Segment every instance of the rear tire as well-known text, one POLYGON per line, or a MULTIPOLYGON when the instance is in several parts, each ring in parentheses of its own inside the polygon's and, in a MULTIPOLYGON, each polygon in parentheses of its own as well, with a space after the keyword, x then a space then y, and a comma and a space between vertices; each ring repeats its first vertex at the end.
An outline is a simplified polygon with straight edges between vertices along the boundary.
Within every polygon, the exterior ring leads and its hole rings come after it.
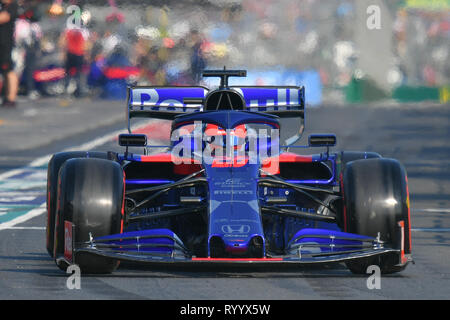
MULTIPOLYGON (((123 171, 119 164, 115 162, 101 159, 70 159, 65 162, 59 173, 60 192, 58 193, 59 209, 56 216, 55 247, 56 257, 64 256, 64 221, 71 221, 74 225, 74 241, 77 243, 89 241, 91 233, 94 238, 122 232, 124 188, 124 176, 123 171)), ((93 254, 80 252, 74 254, 75 263, 80 267, 82 273, 112 273, 119 265, 117 260, 99 256, 93 254)), ((65 263, 56 264, 64 271, 67 267, 65 263)))
MULTIPOLYGON (((408 194, 406 172, 402 165, 397 160, 382 158, 376 159, 357 160, 347 164, 343 176, 344 212, 344 231, 351 233, 375 237, 380 233, 380 239, 385 242, 385 246, 397 249, 401 249, 403 241, 404 253, 411 254, 410 239, 409 196, 408 194), (400 220, 404 225, 404 237, 401 236, 400 220)), ((378 265, 383 274, 402 271, 406 266, 407 262, 401 262, 399 254, 392 253, 380 256, 347 261, 346 265, 353 273, 360 274, 366 273, 367 267, 371 265, 378 265)))
POLYGON ((61 167, 67 159, 78 158, 94 158, 107 159, 107 152, 91 152, 75 151, 73 152, 62 152, 54 154, 48 163, 47 176, 47 211, 46 234, 46 248, 50 256, 54 258, 54 236, 55 222, 57 198, 57 190, 58 174, 61 167))

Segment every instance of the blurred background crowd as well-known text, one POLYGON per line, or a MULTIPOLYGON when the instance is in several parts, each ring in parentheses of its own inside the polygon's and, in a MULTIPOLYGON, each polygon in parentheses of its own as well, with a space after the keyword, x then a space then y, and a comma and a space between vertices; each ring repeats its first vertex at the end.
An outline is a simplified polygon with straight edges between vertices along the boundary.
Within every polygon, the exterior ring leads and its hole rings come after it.
MULTIPOLYGON (((190 85, 205 84, 200 73, 206 68, 248 69, 246 84, 306 85, 307 103, 312 105, 327 102, 362 102, 384 98, 405 101, 435 100, 442 103, 448 102, 450 77, 450 0, 376 0, 372 1, 358 0, 161 0, 2 0, 3 10, 7 2, 15 2, 17 6, 12 54, 12 68, 19 81, 18 94, 29 99, 52 95, 88 96, 109 99, 125 99, 127 85, 190 85), (373 3, 380 8, 381 29, 371 30, 366 25, 369 15, 366 8, 373 3)), ((3 72, 3 95, 6 100, 8 76, 3 72)))

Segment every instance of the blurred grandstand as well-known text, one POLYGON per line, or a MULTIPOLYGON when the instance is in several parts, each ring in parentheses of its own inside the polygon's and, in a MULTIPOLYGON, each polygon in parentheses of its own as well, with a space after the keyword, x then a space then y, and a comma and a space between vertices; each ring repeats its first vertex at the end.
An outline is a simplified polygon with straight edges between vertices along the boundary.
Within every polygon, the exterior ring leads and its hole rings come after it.
MULTIPOLYGON (((105 98, 124 99, 126 86, 130 84, 147 85, 192 84, 199 82, 199 74, 203 68, 244 68, 248 70, 247 84, 306 84, 309 104, 363 102, 384 99, 406 102, 428 100, 447 103, 449 98, 450 70, 450 0, 394 0, 390 1, 342 0, 323 1, 315 0, 177 0, 155 1, 139 0, 33 1, 41 33, 34 76, 37 87, 43 94, 63 94, 64 56, 57 42, 68 26, 67 21, 78 13, 86 42, 84 79, 89 94, 105 98), (367 14, 366 9, 371 3, 381 7, 381 30, 369 30, 366 26, 367 14), (70 5, 79 6, 80 11, 66 11, 70 5)), ((27 1, 23 1, 23 7, 27 7, 27 1)))

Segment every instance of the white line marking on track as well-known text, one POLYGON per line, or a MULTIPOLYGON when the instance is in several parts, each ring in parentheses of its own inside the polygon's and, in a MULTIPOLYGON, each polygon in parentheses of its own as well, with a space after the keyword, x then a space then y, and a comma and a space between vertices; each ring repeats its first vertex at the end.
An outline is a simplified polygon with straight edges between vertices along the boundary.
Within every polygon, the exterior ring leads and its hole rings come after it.
POLYGON ((6 228, 0 229, 1 230, 46 230, 46 227, 8 227, 6 228))
MULTIPOLYGON (((118 130, 111 133, 88 142, 75 147, 72 147, 64 149, 63 152, 78 150, 91 150, 107 142, 112 140, 115 137, 122 133, 126 132, 126 129, 121 129, 123 130, 118 130)), ((38 167, 47 164, 53 155, 54 154, 50 154, 36 159, 30 163, 29 167, 38 167)))
POLYGON ((14 169, 10 171, 5 172, 1 174, 0 175, 0 180, 3 180, 15 175, 22 173, 25 170, 22 168, 18 169, 14 169))
POLYGON ((40 215, 46 212, 46 203, 43 203, 38 207, 31 210, 29 212, 14 219, 0 224, 0 230, 8 229, 9 228, 13 227, 18 224, 22 223, 40 215))
POLYGON ((414 232, 450 232, 450 228, 411 228, 411 231, 414 232))
POLYGON ((438 213, 442 212, 443 213, 450 213, 450 208, 426 208, 424 209, 413 209, 414 212, 423 212, 438 213))
MULTIPOLYGON (((119 135, 119 134, 128 132, 126 128, 124 128, 110 133, 75 147, 70 147, 63 150, 63 152, 79 150, 91 150, 110 141, 119 135)), ((38 167, 47 164, 53 155, 54 154, 49 154, 51 155, 46 155, 36 159, 30 163, 29 167, 38 167)), ((138 123, 132 127, 132 131, 138 130, 142 127, 144 127, 148 125, 150 121, 146 121, 145 123, 138 123)), ((20 173, 22 169, 16 169, 20 173)), ((2 178, 0 174, 0 179, 2 178)), ((11 174, 7 176, 12 176, 11 174)))

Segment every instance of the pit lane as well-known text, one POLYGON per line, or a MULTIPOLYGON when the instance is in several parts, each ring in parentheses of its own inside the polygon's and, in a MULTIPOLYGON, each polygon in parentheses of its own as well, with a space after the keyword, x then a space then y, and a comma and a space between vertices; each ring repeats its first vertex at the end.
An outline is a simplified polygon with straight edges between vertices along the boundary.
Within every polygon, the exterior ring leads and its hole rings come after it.
MULTIPOLYGON (((353 276, 342 264, 314 267, 237 270, 233 268, 214 268, 204 267, 200 269, 156 268, 150 269, 136 265, 124 264, 111 276, 82 276, 80 290, 70 290, 66 287, 67 275, 58 269, 45 251, 45 208, 39 208, 45 188, 45 162, 43 157, 57 151, 88 143, 125 127, 123 103, 103 103, 76 101, 67 107, 60 107, 57 100, 50 100, 42 108, 42 114, 37 113, 30 126, 21 125, 27 105, 22 105, 16 110, 8 110, 9 115, 2 115, 10 126, 1 125, 2 147, 0 154, 0 197, 5 196, 17 205, 26 204, 16 218, 35 210, 36 215, 29 219, 0 230, 0 289, 0 299, 235 299, 411 299, 448 299, 450 295, 450 274, 448 270, 450 251, 450 148, 448 141, 450 134, 450 110, 447 105, 395 105, 339 106, 331 105, 306 110, 306 129, 302 141, 311 133, 335 132, 339 141, 336 150, 358 150, 375 151, 401 161, 407 169, 411 196, 413 257, 416 263, 401 273, 382 277, 380 290, 369 290, 366 285, 367 277, 353 276), (49 118, 44 119, 44 110, 49 118)), ((111 137, 94 146, 96 150, 118 150, 117 142, 111 137)), ((282 130, 290 130, 290 123, 282 123, 282 130)), ((318 149, 311 152, 322 152, 318 149)))

